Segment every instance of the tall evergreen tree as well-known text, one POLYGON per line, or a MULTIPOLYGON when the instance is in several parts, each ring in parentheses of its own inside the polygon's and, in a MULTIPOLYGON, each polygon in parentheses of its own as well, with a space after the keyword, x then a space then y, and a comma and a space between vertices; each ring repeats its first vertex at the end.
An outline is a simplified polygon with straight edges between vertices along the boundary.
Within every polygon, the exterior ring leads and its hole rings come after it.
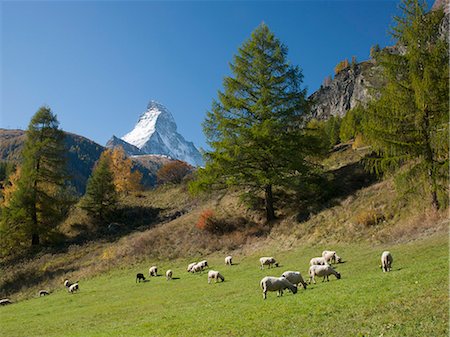
POLYGON ((275 218, 273 187, 287 184, 288 179, 308 171, 308 164, 304 157, 309 153, 311 144, 301 130, 302 114, 307 111, 306 90, 301 88, 302 74, 298 67, 290 65, 287 60, 287 47, 280 42, 263 22, 252 34, 250 39, 241 46, 230 65, 233 75, 224 79, 224 91, 218 93, 218 100, 213 102, 211 111, 207 113, 203 128, 212 151, 206 153, 206 167, 198 171, 198 178, 192 186, 196 188, 222 188, 235 185, 244 188, 252 193, 264 192, 266 217, 269 222, 275 218))
POLYGON ((404 167, 397 177, 398 186, 416 190, 421 189, 429 194, 433 207, 437 209, 441 206, 438 196, 440 191, 447 189, 448 179, 449 66, 448 40, 439 33, 444 14, 441 9, 427 13, 425 2, 417 0, 404 0, 401 7, 403 14, 395 19, 396 23, 392 33, 397 40, 398 53, 391 53, 384 51, 377 53, 376 57, 385 70, 387 85, 382 89, 380 99, 369 105, 367 123, 365 132, 377 154, 377 158, 373 158, 372 163, 374 168, 382 171, 404 167))
POLYGON ((81 201, 81 208, 87 211, 88 215, 89 215, 98 221, 103 222, 109 220, 112 213, 116 208, 118 200, 118 194, 115 187, 114 180, 114 176, 111 168, 112 164, 110 155, 106 152, 103 152, 88 181, 85 195, 84 196, 81 201))
POLYGON ((49 236, 63 216, 61 211, 63 207, 57 196, 65 187, 66 173, 64 139, 64 133, 59 128, 59 123, 56 117, 48 107, 41 107, 32 118, 27 131, 27 136, 22 154, 22 163, 20 173, 15 191, 11 194, 9 203, 2 212, 3 221, 2 230, 6 233, 13 231, 20 239, 29 238, 33 246, 40 244, 42 236, 49 236))

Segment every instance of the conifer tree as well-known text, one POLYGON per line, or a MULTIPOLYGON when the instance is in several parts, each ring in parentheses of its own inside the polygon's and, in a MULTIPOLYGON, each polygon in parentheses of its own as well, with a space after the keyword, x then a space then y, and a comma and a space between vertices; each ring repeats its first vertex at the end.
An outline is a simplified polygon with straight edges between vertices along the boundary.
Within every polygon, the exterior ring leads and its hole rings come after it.
POLYGON ((81 201, 80 207, 87 211, 88 215, 100 222, 104 222, 108 220, 113 212, 117 207, 118 197, 114 182, 114 177, 111 168, 112 165, 110 156, 104 152, 98 161, 88 181, 85 194, 81 201))
POLYGON ((305 89, 301 89, 302 73, 298 67, 290 65, 287 60, 287 47, 280 42, 263 22, 252 34, 250 39, 241 46, 230 65, 232 76, 225 78, 223 84, 225 90, 218 93, 218 100, 214 100, 203 126, 211 151, 206 153, 206 167, 198 171, 198 179, 190 186, 194 188, 225 188, 229 186, 238 186, 252 193, 264 193, 266 219, 271 222, 275 217, 273 186, 288 185, 288 179, 308 172, 309 165, 305 157, 311 150, 311 146, 301 128, 303 115, 308 109, 305 89))
POLYGON ((133 171, 133 164, 131 159, 127 157, 122 147, 118 147, 111 150, 111 149, 106 150, 103 154, 103 156, 109 156, 111 165, 111 170, 113 174, 113 178, 116 191, 120 194, 126 194, 131 191, 137 191, 141 189, 140 182, 142 178, 142 173, 137 170, 133 171))
POLYGON ((60 191, 65 189, 66 173, 64 139, 64 133, 59 128, 59 123, 56 117, 48 107, 41 107, 32 118, 27 131, 27 136, 22 154, 22 164, 16 187, 9 197, 8 204, 2 212, 2 231, 6 233, 14 231, 17 237, 30 239, 32 247, 41 243, 41 236, 50 236, 63 216, 61 212, 62 205, 57 196, 60 191))
POLYGON ((363 129, 377 154, 371 161, 372 167, 379 171, 384 171, 403 167, 402 173, 397 175, 398 187, 414 191, 422 190, 427 192, 434 208, 438 209, 441 205, 438 194, 447 195, 448 175, 449 70, 448 40, 440 35, 440 27, 444 14, 441 9, 425 13, 426 5, 422 0, 404 0, 401 7, 403 14, 395 19, 396 23, 392 33, 397 40, 398 53, 391 53, 384 51, 377 53, 377 60, 384 68, 387 85, 383 87, 380 99, 369 105, 367 122, 363 129))

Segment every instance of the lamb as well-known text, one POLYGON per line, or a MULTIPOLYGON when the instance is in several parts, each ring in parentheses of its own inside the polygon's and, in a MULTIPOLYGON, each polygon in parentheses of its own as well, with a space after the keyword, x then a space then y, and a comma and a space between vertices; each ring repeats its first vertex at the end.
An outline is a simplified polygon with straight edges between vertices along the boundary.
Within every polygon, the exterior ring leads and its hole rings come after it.
POLYGON ((167 280, 171 280, 172 278, 173 273, 172 270, 170 270, 170 269, 166 271, 166 278, 167 280))
POLYGON ((317 265, 326 265, 328 264, 326 260, 322 257, 315 257, 310 260, 310 266, 317 265))
POLYGON ((278 262, 272 257, 261 257, 260 260, 261 267, 259 268, 263 270, 264 269, 264 265, 268 265, 270 270, 272 264, 276 266, 277 267, 279 266, 278 262))
POLYGON ((149 274, 150 278, 152 276, 157 276, 157 266, 153 266, 149 268, 149 274))
POLYGON ((341 257, 338 256, 335 251, 328 251, 326 250, 322 252, 322 257, 324 258, 327 263, 333 262, 334 263, 339 263, 342 261, 341 257))
POLYGON ((280 276, 286 278, 287 280, 298 287, 298 284, 300 284, 300 282, 305 290, 307 287, 307 285, 299 271, 286 271, 280 276))
POLYGON ((392 267, 393 259, 392 254, 388 251, 384 251, 382 254, 381 259, 381 263, 382 263, 381 267, 384 273, 385 272, 390 272, 392 267))
POLYGON ((207 267, 209 267, 208 264, 207 260, 203 260, 201 261, 197 264, 202 266, 202 270, 203 269, 207 267))
POLYGON ((196 262, 192 262, 194 263, 191 263, 188 265, 187 272, 191 272, 193 267, 198 263, 196 262))
POLYGON ((78 283, 75 283, 71 285, 68 289, 69 293, 73 293, 79 290, 79 287, 78 283))
POLYGON ((39 293, 40 298, 41 296, 45 296, 50 294, 49 291, 45 290, 40 290, 39 293))
POLYGON ((231 267, 232 263, 232 256, 229 256, 225 257, 225 263, 226 265, 230 265, 231 267))
POLYGON ((326 264, 327 265, 314 265, 310 266, 309 271, 309 283, 311 283, 311 279, 315 285, 316 284, 315 280, 315 276, 319 276, 322 277, 323 275, 323 281, 324 281, 326 277, 327 281, 329 281, 329 275, 333 274, 334 275, 335 275, 337 279, 340 279, 341 277, 340 273, 336 272, 330 265, 326 264))
POLYGON ((12 304, 11 300, 10 300, 6 298, 5 299, 1 299, 0 301, 0 305, 3 306, 7 305, 12 304))
POLYGON ((293 284, 283 277, 278 277, 280 278, 270 276, 266 276, 260 281, 260 285, 263 290, 263 299, 265 300, 267 296, 267 292, 270 291, 278 291, 278 295, 276 296, 282 296, 283 292, 283 290, 287 288, 287 289, 291 290, 293 294, 297 294, 297 287, 293 284))
POLYGON ((137 273, 136 276, 136 283, 139 281, 140 284, 141 280, 143 281, 147 280, 146 279, 143 274, 144 273, 137 273))
POLYGON ((224 277, 218 271, 210 270, 208 273, 208 284, 212 283, 211 282, 211 279, 215 279, 216 284, 219 278, 222 282, 224 281, 224 277))

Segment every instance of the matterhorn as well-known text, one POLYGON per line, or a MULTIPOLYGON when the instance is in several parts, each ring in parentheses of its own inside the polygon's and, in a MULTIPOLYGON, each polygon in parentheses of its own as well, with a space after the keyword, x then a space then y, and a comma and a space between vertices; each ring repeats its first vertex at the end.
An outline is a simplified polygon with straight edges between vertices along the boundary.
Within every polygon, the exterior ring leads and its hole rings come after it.
POLYGON ((192 142, 186 141, 182 135, 177 132, 177 126, 173 117, 169 110, 163 105, 151 99, 145 112, 141 114, 137 123, 133 129, 122 137, 120 139, 114 136, 105 146, 112 147, 121 146, 128 155, 145 155, 150 154, 167 156, 171 158, 181 160, 195 166, 203 166, 203 161, 202 156, 199 151, 192 142))

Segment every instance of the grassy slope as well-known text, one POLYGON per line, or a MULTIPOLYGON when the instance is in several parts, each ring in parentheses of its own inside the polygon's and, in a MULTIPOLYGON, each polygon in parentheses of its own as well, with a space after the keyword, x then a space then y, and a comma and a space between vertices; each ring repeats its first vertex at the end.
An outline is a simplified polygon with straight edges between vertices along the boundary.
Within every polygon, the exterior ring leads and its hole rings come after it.
POLYGON ((0 309, 1 321, 1 335, 6 336, 124 336, 163 335, 186 336, 215 335, 244 336, 256 335, 315 336, 448 336, 448 236, 440 234, 417 241, 388 246, 371 246, 367 243, 338 245, 331 247, 306 247, 274 252, 269 246, 246 257, 235 256, 236 265, 231 267, 223 266, 223 255, 210 256, 209 260, 212 267, 223 272, 226 282, 207 285, 206 275, 192 275, 185 272, 186 260, 164 261, 150 261, 130 269, 117 269, 101 276, 81 281, 79 294, 69 295, 62 289, 46 297, 27 300, 0 309), (267 301, 263 301, 258 283, 264 275, 280 275, 283 270, 300 270, 305 277, 310 257, 318 255, 323 248, 336 248, 345 261, 336 268, 343 274, 341 281, 331 277, 329 283, 318 282, 295 295, 288 293, 278 299, 274 293, 269 293, 267 301), (169 267, 179 279, 167 282, 164 277, 152 278, 150 282, 135 285, 134 278, 135 272, 146 272, 149 264, 158 263, 161 274, 169 267), (273 270, 259 270, 257 262, 259 255, 275 254, 283 266, 273 270), (382 273, 378 267, 380 253, 388 248, 394 255, 394 270, 390 273, 382 273))

